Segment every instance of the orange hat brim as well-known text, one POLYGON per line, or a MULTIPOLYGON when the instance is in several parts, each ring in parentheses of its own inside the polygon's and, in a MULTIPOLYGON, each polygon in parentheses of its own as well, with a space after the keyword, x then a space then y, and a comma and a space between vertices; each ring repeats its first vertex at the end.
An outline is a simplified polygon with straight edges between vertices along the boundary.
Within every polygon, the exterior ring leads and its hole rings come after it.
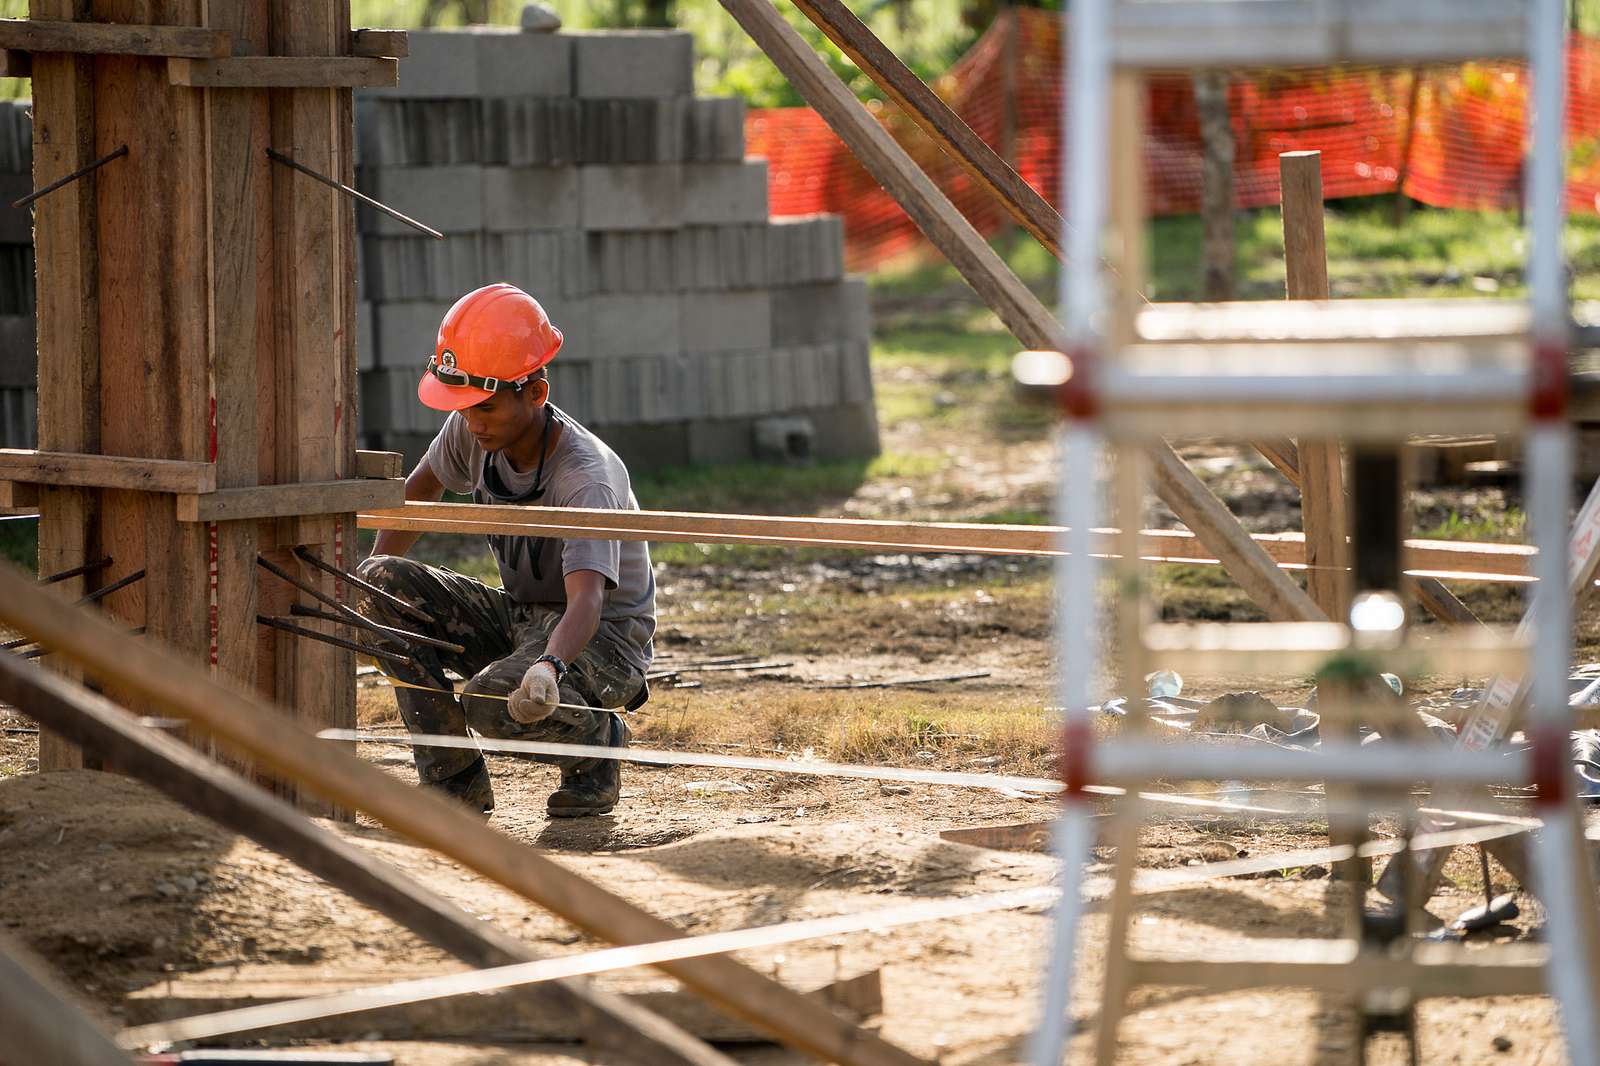
POLYGON ((493 394, 478 387, 446 385, 431 373, 424 372, 417 389, 418 398, 426 406, 432 409, 449 412, 462 410, 480 403, 493 394))

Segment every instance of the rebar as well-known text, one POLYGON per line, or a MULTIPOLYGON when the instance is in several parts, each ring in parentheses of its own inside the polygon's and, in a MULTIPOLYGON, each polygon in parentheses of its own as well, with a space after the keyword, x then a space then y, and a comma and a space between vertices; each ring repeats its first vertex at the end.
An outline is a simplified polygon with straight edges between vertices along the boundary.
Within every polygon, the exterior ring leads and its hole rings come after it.
POLYGON ((287 156, 269 147, 265 150, 269 159, 287 166, 378 210, 402 223, 436 239, 444 240, 444 234, 412 218, 345 184, 311 169, 287 156))
POLYGON ((411 657, 398 653, 375 648, 329 634, 322 633, 308 628, 295 625, 280 618, 257 614, 256 619, 259 624, 295 635, 325 643, 378 659, 383 659, 407 665, 414 665, 414 661, 411 657))
POLYGON ((11 206, 15 209, 20 209, 29 205, 46 195, 89 174, 112 161, 130 154, 128 145, 124 144, 112 152, 84 166, 13 202, 11 206))
POLYGON ((415 620, 427 625, 437 625, 434 619, 420 608, 406 600, 363 579, 353 573, 329 564, 303 545, 294 547, 293 554, 300 560, 370 594, 377 596, 415 620))
POLYGON ((352 611, 355 617, 351 618, 300 604, 291 605, 291 614, 302 617, 311 618, 357 627, 405 645, 418 643, 463 656, 466 651, 465 646, 382 624, 352 611))

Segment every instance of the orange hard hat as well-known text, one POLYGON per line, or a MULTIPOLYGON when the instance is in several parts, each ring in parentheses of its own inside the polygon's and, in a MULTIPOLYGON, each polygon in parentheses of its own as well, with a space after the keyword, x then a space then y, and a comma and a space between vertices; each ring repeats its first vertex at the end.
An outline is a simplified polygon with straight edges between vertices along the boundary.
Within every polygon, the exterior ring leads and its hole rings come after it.
POLYGON ((503 388, 518 386, 557 354, 564 339, 536 299, 513 285, 501 283, 478 288, 459 299, 444 316, 438 332, 435 352, 419 384, 417 393, 422 403, 437 410, 454 411, 473 406, 503 388))

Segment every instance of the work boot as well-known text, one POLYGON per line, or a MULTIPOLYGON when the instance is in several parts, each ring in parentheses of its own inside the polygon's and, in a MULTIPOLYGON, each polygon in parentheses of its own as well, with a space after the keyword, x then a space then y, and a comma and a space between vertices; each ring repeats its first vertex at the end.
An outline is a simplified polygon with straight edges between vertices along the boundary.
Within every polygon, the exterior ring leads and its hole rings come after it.
MULTIPOLYGON (((611 811, 620 798, 620 759, 593 759, 583 761, 561 771, 561 787, 547 799, 547 814, 552 817, 576 817, 600 815, 611 811)), ((607 713, 610 722, 606 747, 626 747, 632 733, 617 713, 607 713)))
POLYGON ((491 781, 484 758, 480 755, 477 759, 452 775, 430 785, 485 817, 489 816, 495 807, 491 781))

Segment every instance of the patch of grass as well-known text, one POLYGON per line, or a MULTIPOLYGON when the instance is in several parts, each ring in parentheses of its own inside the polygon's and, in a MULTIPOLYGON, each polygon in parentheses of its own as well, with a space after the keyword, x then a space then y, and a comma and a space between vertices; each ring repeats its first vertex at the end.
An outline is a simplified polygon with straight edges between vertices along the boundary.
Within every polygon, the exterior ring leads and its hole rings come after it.
POLYGON ((704 750, 714 741, 737 753, 806 755, 825 760, 887 765, 941 765, 970 767, 971 757, 999 757, 998 770, 1023 773, 1047 773, 1053 760, 1053 731, 1041 700, 949 690, 944 692, 866 691, 860 693, 785 689, 742 693, 727 701, 710 699, 691 691, 664 690, 654 697, 635 726, 635 743, 704 750))
POLYGON ((1519 508, 1511 507, 1503 511, 1485 511, 1464 516, 1460 512, 1452 511, 1439 523, 1419 531, 1417 535, 1422 538, 1484 542, 1522 542, 1526 539, 1527 529, 1526 514, 1519 508))

